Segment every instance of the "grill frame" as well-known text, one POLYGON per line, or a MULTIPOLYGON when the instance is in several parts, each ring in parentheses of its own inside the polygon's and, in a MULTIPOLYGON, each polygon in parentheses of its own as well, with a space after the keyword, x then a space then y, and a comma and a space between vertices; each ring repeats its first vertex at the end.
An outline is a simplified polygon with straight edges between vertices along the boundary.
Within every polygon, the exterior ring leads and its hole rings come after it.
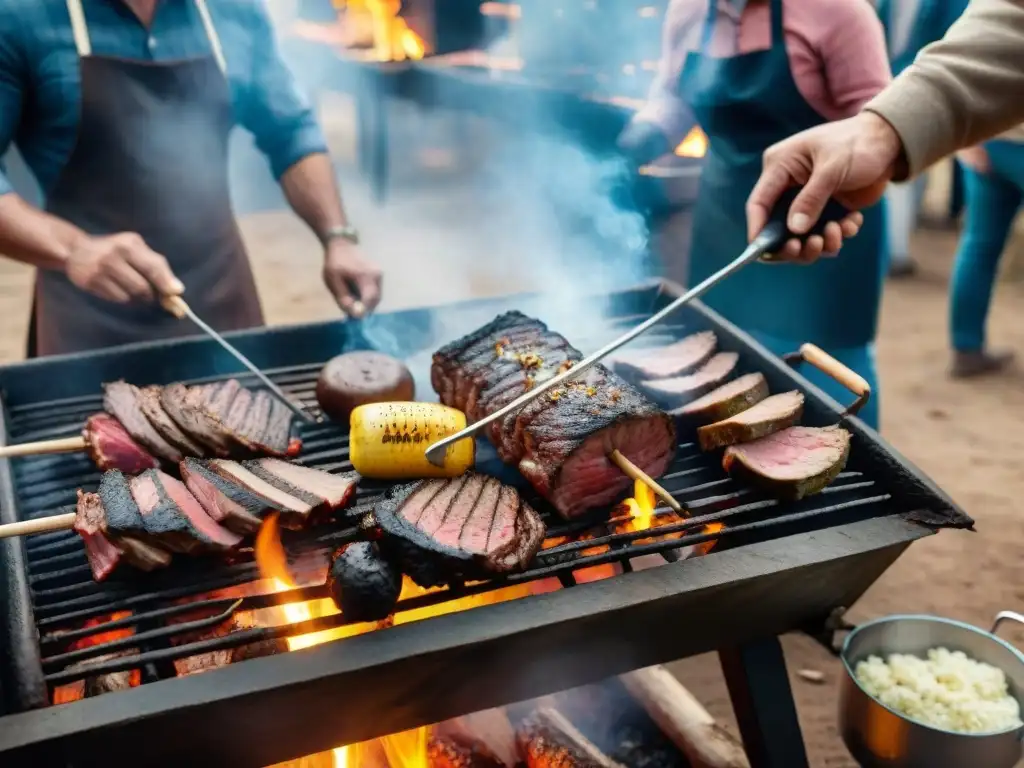
MULTIPOLYGON (((311 649, 229 666, 197 676, 150 683, 130 691, 0 719, 0 755, 37 759, 44 748, 50 758, 82 764, 147 753, 157 738, 163 746, 159 764, 185 760, 260 765, 589 682, 636 668, 821 623, 838 607, 850 606, 912 541, 933 531, 924 525, 968 525, 971 521, 938 488, 854 417, 843 424, 854 433, 856 461, 884 479, 896 513, 723 550, 710 556, 507 603, 405 625, 311 649), (701 615, 702 632, 664 633, 665 615, 701 615), (197 724, 235 721, 246 722, 246 739, 240 740, 223 728, 209 734, 197 724), (331 700, 342 690, 360 690, 358 706, 339 706, 331 700), (725 618, 707 618, 707 602, 732 607, 725 618), (445 679, 447 686, 437 695, 424 695, 424 688, 445 679), (180 738, 165 740, 160 735, 180 724, 180 738), (498 650, 516 663, 492 663, 498 650)), ((151 370, 150 380, 166 381, 232 373, 221 351, 206 339, 189 339, 20 364, 0 370, 0 383, 11 401, 57 390, 64 398, 95 392, 99 382, 133 374, 126 366, 151 370)), ((38 706, 39 647, 27 578, 24 541, 0 541, 7 600, 2 628, 15 665, 4 672, 7 694, 21 708, 38 706)), ((333 346, 333 352, 370 346, 356 324, 322 323, 232 334, 237 344, 263 368, 308 364, 304 343, 333 346)), ((839 421, 842 408, 746 336, 703 305, 688 310, 693 324, 716 329, 724 349, 734 348, 767 377, 774 392, 798 385, 807 395, 808 423, 839 421)), ((538 297, 506 297, 380 316, 375 322, 387 332, 418 335, 411 346, 430 350, 440 328, 451 326, 451 312, 480 312, 483 320, 510 306, 537 310, 538 297)), ((605 317, 649 311, 678 294, 678 286, 661 283, 608 296, 605 317)), ((0 519, 13 520, 18 502, 8 461, 0 459, 0 519)), ((7 423, 0 420, 0 438, 6 439, 7 423)), ((461 333, 476 326, 467 318, 461 333)))

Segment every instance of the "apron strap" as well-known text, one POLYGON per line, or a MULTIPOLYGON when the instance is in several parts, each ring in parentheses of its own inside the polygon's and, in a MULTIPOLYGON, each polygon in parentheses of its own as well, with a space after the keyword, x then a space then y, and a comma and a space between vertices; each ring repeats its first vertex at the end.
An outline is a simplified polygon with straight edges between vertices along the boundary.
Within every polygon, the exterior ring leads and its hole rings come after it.
MULTIPOLYGON (((81 0, 65 0, 71 23, 76 49, 80 57, 90 56, 92 52, 90 39, 81 0)), ((212 53, 221 72, 226 75, 226 63, 220 39, 214 25, 207 6, 206 0, 194 0, 197 9, 202 21, 211 49, 212 53)))
POLYGON ((771 43, 772 47, 776 47, 781 46, 785 49, 785 38, 783 16, 783 10, 784 0, 771 0, 770 6, 771 22, 771 30, 772 38, 771 43))

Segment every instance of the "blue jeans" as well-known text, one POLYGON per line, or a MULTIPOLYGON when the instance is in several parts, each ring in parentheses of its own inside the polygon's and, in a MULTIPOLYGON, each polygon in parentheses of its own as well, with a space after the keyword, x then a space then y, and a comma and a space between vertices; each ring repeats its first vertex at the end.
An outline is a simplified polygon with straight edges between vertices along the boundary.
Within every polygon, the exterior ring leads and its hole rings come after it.
MULTIPOLYGON (((839 361, 866 379, 871 388, 871 397, 857 415, 867 424, 877 430, 879 426, 879 396, 877 371, 873 344, 850 348, 829 348, 825 350, 839 361)), ((844 387, 806 362, 799 369, 801 374, 813 384, 845 407, 852 403, 856 397, 844 387)), ((751 332, 753 337, 775 354, 780 355, 797 351, 804 340, 800 339, 781 339, 756 332, 751 332)))
POLYGON ((1009 232, 1024 196, 1024 144, 1004 141, 992 141, 985 145, 991 164, 990 172, 982 175, 965 166, 966 210, 964 230, 959 243, 951 281, 950 326, 952 345, 957 351, 979 351, 985 348, 985 328, 998 267, 1009 232))

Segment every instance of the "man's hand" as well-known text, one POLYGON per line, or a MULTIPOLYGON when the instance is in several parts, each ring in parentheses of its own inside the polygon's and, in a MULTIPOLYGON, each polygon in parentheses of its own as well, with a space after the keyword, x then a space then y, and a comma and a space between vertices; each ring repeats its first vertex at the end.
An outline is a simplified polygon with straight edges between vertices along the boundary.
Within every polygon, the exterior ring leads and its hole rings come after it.
POLYGON ((791 206, 788 216, 788 227, 797 234, 807 233, 818 220, 829 198, 833 197, 853 212, 840 223, 831 222, 827 225, 823 236, 810 236, 805 244, 791 239, 776 257, 810 264, 824 253, 834 254, 840 249, 843 239, 855 236, 864 220, 858 209, 872 205, 881 198, 902 156, 902 144, 894 129, 882 118, 870 112, 863 112, 855 117, 814 127, 770 147, 764 154, 762 173, 747 202, 748 237, 752 239, 765 227, 774 205, 787 188, 800 185, 805 186, 791 206))
POLYGON ((360 318, 373 311, 380 301, 382 276, 378 267, 362 255, 358 246, 340 237, 330 241, 326 247, 323 275, 325 284, 334 296, 340 308, 348 315, 355 318, 360 318))
POLYGON ((106 236, 85 236, 76 241, 64 264, 64 270, 69 280, 80 289, 112 302, 124 304, 133 301, 153 301, 161 296, 181 295, 185 288, 173 273, 166 259, 149 248, 137 233, 120 233, 106 236))
POLYGON ((985 175, 989 173, 991 169, 990 159, 986 149, 981 145, 977 145, 957 152, 956 157, 962 164, 980 174, 985 175))

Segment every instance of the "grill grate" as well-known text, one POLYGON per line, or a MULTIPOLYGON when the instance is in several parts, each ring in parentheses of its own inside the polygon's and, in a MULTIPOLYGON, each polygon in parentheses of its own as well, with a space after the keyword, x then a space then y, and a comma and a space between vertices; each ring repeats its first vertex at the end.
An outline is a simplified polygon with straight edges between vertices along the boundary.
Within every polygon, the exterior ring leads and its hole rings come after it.
MULTIPOLYGON (((179 557, 171 568, 151 574, 130 573, 131 581, 93 582, 80 540, 74 532, 64 531, 35 537, 26 543, 32 603, 41 637, 42 666, 46 682, 53 687, 97 675, 134 669, 289 636, 336 628, 347 623, 340 614, 309 619, 301 623, 236 630, 221 636, 184 641, 201 629, 214 630, 240 612, 329 597, 324 585, 316 584, 271 594, 202 598, 209 593, 241 586, 260 578, 250 553, 239 562, 228 564, 179 557), (116 630, 133 630, 130 635, 67 651, 69 645, 116 630), (175 624, 166 620, 211 612, 216 614, 175 624), (110 659, 111 653, 129 649, 135 653, 110 659), (130 616, 103 620, 129 610, 130 616)), ((629 568, 631 559, 655 553, 670 561, 679 549, 717 539, 719 547, 730 547, 751 536, 762 538, 796 525, 831 526, 837 519, 888 514, 891 496, 858 471, 847 471, 822 494, 795 504, 783 504, 740 486, 724 475, 716 456, 702 454, 693 442, 683 442, 662 484, 692 512, 692 519, 651 530, 616 532, 606 524, 560 522, 535 495, 529 500, 544 513, 549 541, 586 534, 586 538, 546 546, 528 571, 458 589, 443 589, 399 602, 399 613, 541 578, 558 577, 565 587, 575 584, 574 572, 597 565, 616 564, 629 568), (704 533, 707 523, 725 523, 724 531, 704 533)), ((55 513, 60 506, 73 504, 77 487, 93 489, 101 477, 84 454, 27 458, 15 462, 14 477, 23 516, 30 519, 55 513)), ((353 506, 334 522, 301 533, 281 532, 291 558, 323 571, 330 550, 360 537, 358 521, 373 505, 386 484, 363 480, 353 506)), ((98 395, 10 408, 9 429, 13 441, 29 441, 76 434, 85 418, 102 406, 98 395)), ((304 447, 301 463, 331 471, 350 471, 347 434, 334 425, 301 426, 304 447)), ((306 406, 315 409, 314 387, 320 363, 268 371, 273 381, 306 406)), ((608 327, 600 337, 576 342, 586 349, 597 346, 640 318, 626 316, 608 327)), ((655 344, 680 338, 694 328, 665 325, 655 344)), ((242 376, 243 383, 252 387, 255 380, 242 376)))

